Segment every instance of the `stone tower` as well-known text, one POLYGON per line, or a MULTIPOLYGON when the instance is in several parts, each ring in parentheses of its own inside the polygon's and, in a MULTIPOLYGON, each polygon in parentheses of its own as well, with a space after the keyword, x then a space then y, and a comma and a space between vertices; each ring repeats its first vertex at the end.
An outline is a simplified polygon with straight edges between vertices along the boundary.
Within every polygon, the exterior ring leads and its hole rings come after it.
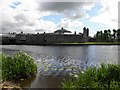
POLYGON ((88 42, 89 40, 89 28, 84 27, 83 30, 83 37, 85 42, 88 42))

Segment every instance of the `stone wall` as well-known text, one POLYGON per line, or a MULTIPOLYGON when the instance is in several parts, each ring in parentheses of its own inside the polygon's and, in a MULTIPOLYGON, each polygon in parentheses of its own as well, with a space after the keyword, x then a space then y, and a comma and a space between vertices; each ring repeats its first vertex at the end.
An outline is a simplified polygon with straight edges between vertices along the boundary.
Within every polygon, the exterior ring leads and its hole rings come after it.
POLYGON ((31 44, 32 45, 37 44, 35 45, 43 44, 47 44, 62 43, 74 43, 81 42, 85 42, 89 41, 89 28, 84 27, 83 30, 83 34, 61 34, 57 33, 59 34, 55 33, 45 33, 45 32, 42 34, 23 34, 25 33, 17 34, 16 37, 16 43, 19 44, 31 44))
POLYGON ((39 45, 40 44, 47 44, 60 43, 75 42, 84 42, 84 39, 82 35, 76 35, 72 34, 68 35, 64 34, 51 34, 48 33, 44 34, 32 34, 28 35, 30 34, 26 35, 22 34, 16 35, 16 43, 19 44, 34 44, 32 45, 37 44, 39 45))
POLYGON ((82 36, 80 35, 72 35, 58 34, 59 35, 55 34, 51 35, 48 34, 44 35, 46 37, 44 38, 46 42, 44 42, 49 44, 50 43, 61 43, 74 42, 82 42, 83 40, 82 36))

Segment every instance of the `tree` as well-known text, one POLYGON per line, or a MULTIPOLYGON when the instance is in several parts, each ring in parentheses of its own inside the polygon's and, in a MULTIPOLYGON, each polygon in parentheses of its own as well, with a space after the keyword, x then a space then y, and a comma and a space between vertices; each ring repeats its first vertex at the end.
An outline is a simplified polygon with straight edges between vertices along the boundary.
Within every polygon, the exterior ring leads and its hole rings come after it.
POLYGON ((113 37, 115 41, 116 39, 116 32, 117 32, 114 28, 113 31, 113 37))
POLYGON ((104 41, 108 41, 108 31, 106 30, 104 30, 104 41))
POLYGON ((117 39, 119 43, 120 41, 120 29, 118 29, 117 32, 117 39))
POLYGON ((98 41, 100 41, 100 32, 98 30, 97 33, 95 35, 95 39, 98 41))
POLYGON ((103 41, 103 33, 104 32, 100 31, 100 41, 103 41))
POLYGON ((106 42, 111 41, 116 41, 120 42, 120 29, 117 30, 113 29, 113 34, 111 34, 111 30, 109 28, 108 30, 104 30, 104 32, 100 31, 96 31, 98 32, 93 36, 95 37, 96 41, 100 41, 104 42, 103 41, 105 42, 108 41, 106 42))
POLYGON ((110 42, 111 40, 111 31, 112 30, 108 29, 108 38, 110 42))

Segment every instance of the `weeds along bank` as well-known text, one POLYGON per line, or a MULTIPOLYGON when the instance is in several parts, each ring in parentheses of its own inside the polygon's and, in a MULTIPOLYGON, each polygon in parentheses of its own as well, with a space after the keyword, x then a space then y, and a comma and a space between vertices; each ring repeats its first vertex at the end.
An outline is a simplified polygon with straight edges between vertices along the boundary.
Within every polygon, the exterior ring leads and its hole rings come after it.
POLYGON ((17 53, 12 57, 9 56, 4 54, 5 53, 0 53, 0 63, 2 63, 0 66, 0 71, 1 75, 0 73, 1 77, 0 75, 1 79, 0 77, 1 82, 7 81, 18 80, 22 78, 22 79, 35 76, 36 75, 37 67, 35 63, 34 62, 33 58, 28 55, 27 54, 22 52, 19 52, 17 53))
POLYGON ((80 72, 80 74, 78 75, 73 75, 70 80, 63 82, 63 87, 65 90, 69 90, 69 89, 71 90, 72 87, 74 89, 79 88, 85 88, 83 89, 92 88, 96 88, 100 89, 100 88, 104 90, 109 89, 113 88, 112 89, 118 88, 116 89, 119 89, 120 87, 120 65, 111 64, 105 65, 106 64, 101 64, 101 66, 99 68, 95 67, 89 68, 85 71, 80 72))

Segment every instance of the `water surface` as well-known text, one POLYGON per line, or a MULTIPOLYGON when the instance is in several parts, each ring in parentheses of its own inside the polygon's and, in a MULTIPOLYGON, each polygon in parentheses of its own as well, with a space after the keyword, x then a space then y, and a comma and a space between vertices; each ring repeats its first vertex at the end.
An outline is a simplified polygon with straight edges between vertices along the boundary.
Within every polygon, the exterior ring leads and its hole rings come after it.
POLYGON ((29 81, 25 81, 26 84, 23 84, 24 87, 35 88, 54 88, 61 87, 61 82, 65 81, 64 80, 64 79, 68 79, 68 76, 71 74, 80 72, 80 71, 85 69, 88 67, 97 65, 95 66, 97 66, 101 63, 118 63, 118 58, 119 46, 115 45, 111 45, 107 46, 103 45, 77 46, 36 46, 18 45, 2 45, 4 46, 0 46, 3 52, 9 55, 13 55, 17 52, 19 51, 23 51, 25 52, 34 58, 38 68, 37 71, 38 71, 37 76, 34 80, 27 82, 29 81))

